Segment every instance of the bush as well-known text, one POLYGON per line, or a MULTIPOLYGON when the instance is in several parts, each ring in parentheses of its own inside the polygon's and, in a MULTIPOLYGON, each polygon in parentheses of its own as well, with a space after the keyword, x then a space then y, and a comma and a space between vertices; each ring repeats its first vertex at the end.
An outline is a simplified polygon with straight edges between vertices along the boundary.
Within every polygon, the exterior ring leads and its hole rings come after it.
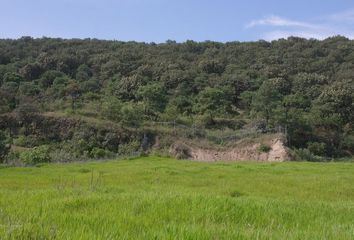
POLYGON ((128 155, 133 153, 139 151, 141 145, 139 141, 135 140, 131 141, 131 142, 119 145, 118 152, 119 155, 128 155))
POLYGON ((13 140, 13 144, 17 146, 26 147, 33 147, 40 144, 38 143, 41 142, 36 139, 36 136, 32 135, 27 136, 21 135, 14 139, 13 140))
POLYGON ((56 148, 52 150, 54 151, 50 151, 49 155, 52 162, 70 162, 82 160, 83 159, 78 158, 72 151, 69 150, 72 150, 65 147, 59 146, 56 148))
POLYGON ((9 145, 5 143, 7 139, 5 135, 1 130, 0 132, 0 163, 5 160, 5 158, 9 151, 9 145))
POLYGON ((295 149, 294 152, 295 156, 294 156, 296 161, 305 161, 316 162, 323 161, 324 159, 320 157, 316 156, 308 149, 295 149))
POLYGON ((240 129, 246 124, 245 121, 241 120, 233 119, 228 119, 224 118, 226 119, 214 119, 216 128, 221 129, 229 129, 236 130, 240 129))
POLYGON ((270 151, 271 151, 272 148, 270 146, 263 144, 261 144, 258 149, 260 152, 267 153, 270 151))
POLYGON ((207 114, 203 114, 205 115, 200 115, 196 117, 195 122, 195 123, 197 127, 206 128, 211 128, 213 127, 215 123, 211 116, 207 114))
POLYGON ((348 135, 350 136, 347 136, 343 139, 342 146, 343 149, 348 152, 348 155, 350 155, 354 154, 354 136, 348 135))
POLYGON ((96 147, 94 147, 90 152, 90 157, 95 158, 97 159, 102 158, 108 157, 113 155, 112 152, 108 151, 108 150, 96 147))
POLYGON ((9 151, 9 152, 5 158, 4 157, 3 163, 5 163, 9 165, 16 165, 14 166, 22 165, 18 163, 20 154, 19 152, 11 151, 9 151))
POLYGON ((121 118, 121 122, 125 125, 135 127, 139 127, 139 124, 142 122, 143 118, 142 118, 144 111, 143 106, 140 104, 126 103, 122 106, 121 110, 121 114, 122 114, 121 118))
POLYGON ((309 142, 308 145, 307 149, 312 153, 317 156, 325 156, 326 154, 326 145, 325 143, 313 142, 309 142))
POLYGON ((31 150, 20 153, 20 160, 26 164, 32 165, 34 164, 50 162, 49 147, 50 146, 45 145, 41 145, 43 146, 35 147, 32 149, 31 150))

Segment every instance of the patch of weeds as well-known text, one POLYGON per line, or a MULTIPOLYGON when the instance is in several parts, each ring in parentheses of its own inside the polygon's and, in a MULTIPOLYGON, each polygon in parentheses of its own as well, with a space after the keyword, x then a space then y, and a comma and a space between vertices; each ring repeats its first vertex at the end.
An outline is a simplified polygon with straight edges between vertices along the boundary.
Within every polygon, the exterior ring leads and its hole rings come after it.
POLYGON ((40 168, 47 165, 48 164, 43 163, 39 163, 34 165, 36 166, 34 167, 40 168))
POLYGON ((236 198, 244 196, 244 194, 236 190, 229 192, 229 196, 233 198, 236 198))
POLYGON ((272 148, 268 145, 262 144, 261 144, 258 149, 259 152, 267 153, 271 151, 272 148))
POLYGON ((171 171, 167 171, 165 172, 169 175, 176 175, 180 174, 176 171, 170 170, 171 171))
POLYGON ((244 167, 240 165, 236 165, 233 167, 239 169, 244 168, 244 167))
POLYGON ((78 172, 83 173, 88 173, 92 171, 86 168, 82 168, 78 170, 78 172))

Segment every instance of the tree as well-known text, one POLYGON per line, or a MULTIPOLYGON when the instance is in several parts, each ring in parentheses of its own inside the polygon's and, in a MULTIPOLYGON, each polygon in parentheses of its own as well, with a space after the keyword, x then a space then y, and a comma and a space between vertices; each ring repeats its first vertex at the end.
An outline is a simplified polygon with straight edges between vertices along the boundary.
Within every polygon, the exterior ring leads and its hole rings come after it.
POLYGON ((307 146, 307 141, 311 141, 313 137, 313 132, 311 126, 306 118, 309 114, 311 103, 310 99, 305 97, 300 93, 286 95, 282 100, 282 112, 277 116, 277 121, 281 124, 287 128, 288 138, 288 144, 295 147, 299 148, 303 148, 307 146))
POLYGON ((92 77, 92 73, 90 68, 87 65, 83 64, 82 65, 81 64, 77 70, 76 75, 75 77, 77 81, 82 82, 86 81, 92 77))
POLYGON ((21 94, 25 96, 35 96, 39 94, 40 94, 41 90, 40 89, 37 85, 32 82, 25 82, 21 84, 19 88, 21 94))
POLYGON ((4 74, 3 79, 3 83, 12 82, 14 82, 18 84, 23 80, 21 76, 19 74, 12 72, 8 72, 4 74))
POLYGON ((26 65, 19 70, 20 75, 26 80, 28 81, 36 79, 41 75, 42 71, 41 66, 37 63, 30 63, 26 65))
POLYGON ((253 97, 251 106, 252 110, 256 113, 256 115, 261 117, 265 120, 267 125, 268 125, 271 118, 272 118, 276 108, 280 105, 281 97, 280 93, 274 88, 273 84, 269 81, 265 81, 254 95, 253 97))
POLYGON ((8 112, 16 108, 18 102, 16 96, 18 86, 16 83, 12 82, 9 82, 5 84, 0 88, 0 113, 3 113, 8 112))
POLYGON ((72 111, 75 111, 75 106, 76 102, 80 96, 81 94, 81 90, 79 86, 75 81, 71 80, 68 85, 67 85, 65 90, 67 95, 71 98, 71 107, 72 111))
POLYGON ((210 74, 212 73, 221 74, 225 70, 225 66, 221 61, 215 60, 204 60, 199 63, 199 66, 203 72, 210 74))
POLYGON ((155 116, 159 113, 163 112, 164 109, 167 103, 167 100, 165 91, 162 84, 160 83, 153 83, 146 85, 139 88, 137 92, 137 98, 142 100, 143 103, 145 107, 144 111, 146 115, 151 116, 155 116))
POLYGON ((317 100, 316 104, 319 109, 322 118, 327 118, 333 116, 338 116, 339 118, 340 124, 344 125, 345 124, 350 122, 354 122, 354 79, 345 79, 347 80, 338 81, 334 83, 323 91, 317 100))
POLYGON ((232 101, 234 105, 240 107, 241 98, 241 94, 246 91, 250 89, 251 82, 249 76, 243 73, 236 73, 232 74, 224 74, 222 78, 222 82, 219 84, 222 86, 227 86, 230 88, 230 92, 232 89, 232 101))
POLYGON ((117 98, 113 96, 106 96, 103 101, 101 107, 102 105, 102 115, 110 120, 118 122, 122 119, 121 108, 122 110, 122 102, 117 98))
POLYGON ((41 87, 41 88, 45 89, 51 86, 56 78, 62 77, 65 75, 62 72, 54 70, 49 70, 44 73, 39 80, 39 84, 41 87))
POLYGON ((328 83, 328 78, 325 76, 315 73, 299 73, 293 77, 292 85, 293 85, 292 91, 295 93, 298 92, 302 92, 304 95, 313 99, 319 96, 321 93, 322 88, 328 83))
POLYGON ((144 108, 145 107, 140 104, 136 104, 131 102, 127 102, 122 106, 121 111, 121 116, 122 120, 121 120, 123 124, 130 126, 138 127, 139 125, 142 121, 143 120, 144 108))
POLYGON ((86 81, 80 83, 80 88, 82 91, 83 92, 98 92, 100 88, 100 86, 99 82, 95 79, 90 79, 86 81))
POLYGON ((210 116, 211 120, 212 122, 215 114, 220 114, 224 115, 230 112, 231 102, 229 95, 227 95, 225 89, 207 87, 197 95, 197 102, 194 108, 196 112, 203 114, 207 114, 210 116))
POLYGON ((37 115, 38 115, 39 112, 38 107, 32 104, 26 104, 28 103, 20 105, 14 110, 16 119, 19 123, 19 124, 24 126, 25 128, 25 135, 27 135, 29 131, 29 127, 32 122, 37 115))

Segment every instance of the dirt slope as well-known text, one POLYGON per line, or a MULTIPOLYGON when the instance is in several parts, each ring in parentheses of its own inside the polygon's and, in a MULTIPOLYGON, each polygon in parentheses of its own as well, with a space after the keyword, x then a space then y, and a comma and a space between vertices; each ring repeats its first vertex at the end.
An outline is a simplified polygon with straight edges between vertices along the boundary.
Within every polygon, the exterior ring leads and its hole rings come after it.
POLYGON ((273 162, 281 162, 290 160, 289 151, 285 145, 285 141, 284 137, 278 135, 268 139, 254 139, 251 141, 243 141, 236 143, 234 147, 220 149, 212 148, 205 148, 197 146, 179 142, 172 145, 170 149, 170 153, 176 157, 181 158, 185 158, 197 161, 211 162, 218 161, 248 161, 273 162), (260 149, 261 144, 267 145, 271 148, 269 152, 262 152, 260 149))

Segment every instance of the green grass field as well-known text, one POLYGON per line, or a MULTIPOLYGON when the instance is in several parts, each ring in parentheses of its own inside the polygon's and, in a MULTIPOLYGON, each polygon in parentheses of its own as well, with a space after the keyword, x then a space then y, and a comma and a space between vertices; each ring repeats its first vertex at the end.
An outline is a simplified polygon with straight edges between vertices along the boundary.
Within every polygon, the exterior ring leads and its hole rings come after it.
POLYGON ((200 163, 156 157, 146 157, 132 160, 65 164, 60 165, 52 164, 37 167, 0 169, 0 239, 186 239, 348 239, 354 239, 354 163, 299 163, 295 162, 279 163, 200 163))

